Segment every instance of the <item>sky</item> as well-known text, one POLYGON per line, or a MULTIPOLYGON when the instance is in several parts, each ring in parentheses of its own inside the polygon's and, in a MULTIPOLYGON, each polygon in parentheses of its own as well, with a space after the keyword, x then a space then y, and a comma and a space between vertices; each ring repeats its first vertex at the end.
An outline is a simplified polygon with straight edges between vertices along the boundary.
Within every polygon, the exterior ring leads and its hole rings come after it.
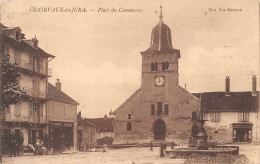
MULTIPOLYGON (((78 109, 84 117, 92 118, 97 117, 102 117, 110 111, 114 110, 141 86, 141 52, 149 48, 152 28, 158 23, 160 0, 144 0, 140 1, 134 0, 75 0, 71 1, 61 0, 1 0, 1 21, 5 26, 12 27, 19 26, 27 39, 33 38, 35 34, 39 42, 39 46, 47 52, 57 57, 48 64, 52 69, 52 76, 48 81, 54 85, 58 77, 61 81, 63 91, 79 103, 78 109), (70 9, 74 7, 87 10, 87 12, 70 13, 66 12, 35 12, 35 10, 44 7, 70 9), (135 9, 142 12, 119 12, 119 9, 135 9), (102 9, 114 9, 118 12, 97 12, 102 9)), ((252 86, 252 76, 256 74, 259 80, 259 8, 257 0, 219 0, 162 0, 164 21, 170 28, 172 33, 173 47, 180 50, 181 54, 179 61, 179 85, 187 88, 191 92, 225 91, 225 77, 230 75, 231 91, 251 91, 252 86), (242 11, 227 11, 228 8, 237 9, 242 9, 242 11), (220 11, 219 8, 226 9, 226 11, 220 11)))

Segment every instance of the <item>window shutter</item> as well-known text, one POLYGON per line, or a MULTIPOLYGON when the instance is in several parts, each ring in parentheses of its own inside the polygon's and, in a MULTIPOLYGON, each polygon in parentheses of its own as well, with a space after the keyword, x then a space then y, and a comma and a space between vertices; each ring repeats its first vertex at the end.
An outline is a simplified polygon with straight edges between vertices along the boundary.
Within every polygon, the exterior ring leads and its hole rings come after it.
POLYGON ((19 104, 15 104, 15 115, 20 115, 20 104, 18 103, 19 104))
POLYGON ((216 122, 220 122, 221 120, 221 113, 216 113, 216 122))
POLYGON ((14 51, 14 61, 17 65, 18 63, 18 53, 16 49, 14 51))
POLYGON ((214 120, 215 116, 214 118, 215 114, 216 113, 210 113, 210 120, 211 122, 215 122, 215 118, 214 120))
POLYGON ((18 65, 21 65, 21 51, 19 49, 17 52, 18 61, 18 65))
POLYGON ((249 113, 247 112, 245 113, 244 114, 244 121, 249 121, 249 113))
POLYGON ((33 67, 33 56, 30 56, 29 59, 29 69, 31 69, 32 71, 33 67))
POLYGON ((239 122, 242 122, 243 120, 243 113, 239 113, 239 122))
POLYGON ((43 59, 40 59, 40 64, 39 62, 40 68, 39 72, 44 73, 43 66, 43 59))
POLYGON ((40 105, 39 103, 35 104, 37 105, 36 108, 37 116, 40 116, 40 108, 41 110, 40 105))
POLYGON ((43 114, 43 104, 39 104, 40 106, 40 115, 42 118, 43 114))
POLYGON ((29 103, 29 116, 32 116, 33 110, 33 104, 31 103, 29 103))

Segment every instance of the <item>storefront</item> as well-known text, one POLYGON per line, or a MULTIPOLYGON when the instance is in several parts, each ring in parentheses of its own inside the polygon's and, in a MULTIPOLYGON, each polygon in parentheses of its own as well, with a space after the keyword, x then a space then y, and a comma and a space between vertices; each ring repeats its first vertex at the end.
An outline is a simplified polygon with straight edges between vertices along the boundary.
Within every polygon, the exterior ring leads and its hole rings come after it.
POLYGON ((65 122, 49 121, 49 133, 51 141, 50 144, 51 148, 58 149, 66 150, 65 149, 65 148, 69 148, 74 146, 73 143, 73 123, 69 122, 65 122))
POLYGON ((233 128, 233 140, 234 144, 236 142, 250 142, 248 143, 252 142, 252 125, 254 124, 250 123, 234 123, 232 124, 233 128))

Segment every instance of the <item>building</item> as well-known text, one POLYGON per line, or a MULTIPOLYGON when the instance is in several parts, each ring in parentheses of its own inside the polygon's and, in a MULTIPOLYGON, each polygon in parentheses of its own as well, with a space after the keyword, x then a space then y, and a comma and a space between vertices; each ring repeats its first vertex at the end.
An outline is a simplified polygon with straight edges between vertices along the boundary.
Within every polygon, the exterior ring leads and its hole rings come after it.
POLYGON ((47 88, 49 73, 48 62, 55 57, 41 49, 38 45, 38 40, 36 37, 31 39, 26 39, 20 27, 6 27, 1 24, 2 40, 3 41, 1 47, 3 55, 10 55, 10 63, 17 63, 19 68, 19 72, 21 75, 19 81, 19 85, 20 89, 24 91, 27 95, 27 100, 17 104, 11 106, 7 109, 5 111, 4 134, 7 135, 13 132, 17 133, 22 132, 24 136, 24 146, 31 144, 35 145, 38 139, 40 139, 46 131, 47 123, 47 88))
POLYGON ((193 94, 201 99, 201 111, 205 112, 205 117, 208 121, 205 122, 205 126, 208 137, 208 142, 234 142, 232 143, 241 142, 259 142, 259 132, 260 128, 259 115, 259 93, 256 89, 256 76, 253 76, 252 81, 252 91, 238 92, 230 92, 230 79, 228 76, 226 79, 226 88, 225 92, 209 92, 199 93, 193 94))
POLYGON ((115 140, 122 143, 131 141, 134 142, 142 140, 178 140, 187 139, 190 137, 192 124, 191 117, 193 111, 198 111, 199 107, 199 99, 180 86, 179 85, 178 60, 180 59, 180 51, 173 48, 170 28, 163 22, 162 9, 160 12, 159 23, 154 27, 152 31, 150 48, 145 51, 141 52, 142 58, 142 72, 141 87, 122 104, 115 111, 115 140))
POLYGON ((110 137, 114 139, 115 138, 114 127, 114 118, 108 118, 105 114, 104 118, 87 118, 86 120, 96 126, 96 138, 97 140, 105 137, 110 137))
POLYGON ((55 86, 51 85, 53 84, 48 83, 48 97, 49 101, 47 102, 48 108, 47 113, 48 129, 48 133, 50 137, 50 142, 51 148, 58 150, 60 149, 62 144, 66 149, 78 148, 77 147, 77 105, 79 105, 79 103, 74 100, 66 94, 65 93, 61 91, 61 84, 58 78, 55 86))
POLYGON ((78 141, 78 150, 81 151, 87 151, 91 146, 92 145, 96 145, 96 126, 88 121, 84 118, 81 118, 81 112, 79 117, 79 114, 78 117, 78 123, 77 127, 78 127, 77 133, 78 141))

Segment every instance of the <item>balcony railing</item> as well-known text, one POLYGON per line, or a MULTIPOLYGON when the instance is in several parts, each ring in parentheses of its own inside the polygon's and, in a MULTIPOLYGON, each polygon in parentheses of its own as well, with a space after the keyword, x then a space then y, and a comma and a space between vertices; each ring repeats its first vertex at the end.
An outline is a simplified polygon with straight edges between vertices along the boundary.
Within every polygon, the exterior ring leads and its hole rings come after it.
POLYGON ((29 95, 30 96, 40 98, 46 98, 46 91, 44 91, 36 89, 29 88, 25 87, 21 87, 22 91, 23 91, 29 95))
POLYGON ((47 75, 47 73, 46 66, 45 66, 42 64, 33 64, 31 61, 23 59, 19 59, 18 61, 12 61, 12 63, 17 63, 19 67, 23 68, 39 73, 46 75, 47 75))
POLYGON ((10 114, 6 114, 6 119, 4 120, 8 121, 21 122, 37 123, 46 123, 46 117, 40 116, 25 116, 19 115, 13 114, 15 115, 10 114))

